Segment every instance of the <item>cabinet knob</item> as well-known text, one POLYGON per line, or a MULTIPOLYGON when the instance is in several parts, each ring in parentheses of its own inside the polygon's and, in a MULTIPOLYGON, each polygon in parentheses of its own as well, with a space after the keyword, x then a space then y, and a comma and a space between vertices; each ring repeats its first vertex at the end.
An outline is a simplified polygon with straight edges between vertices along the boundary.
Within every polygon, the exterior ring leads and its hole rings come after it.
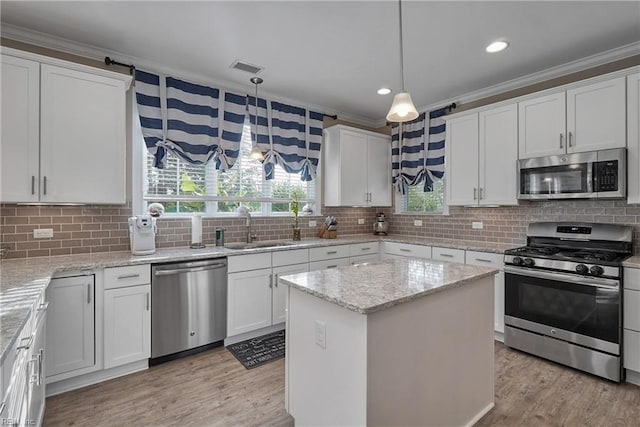
POLYGON ((191 336, 195 336, 196 332, 195 334, 195 331, 192 331, 188 334, 191 336))

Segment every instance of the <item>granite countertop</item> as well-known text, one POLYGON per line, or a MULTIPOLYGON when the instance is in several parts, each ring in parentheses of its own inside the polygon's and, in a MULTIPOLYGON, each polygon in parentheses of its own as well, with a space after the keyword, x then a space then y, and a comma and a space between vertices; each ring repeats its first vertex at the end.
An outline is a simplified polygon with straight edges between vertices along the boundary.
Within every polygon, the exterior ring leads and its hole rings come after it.
POLYGON ((438 261, 407 258, 370 263, 302 273, 280 277, 278 281, 360 314, 368 314, 419 298, 433 293, 460 286, 497 273, 499 271, 491 268, 438 261))
POLYGON ((129 252, 99 253, 80 255, 72 255, 6 260, 0 261, 0 363, 4 360, 6 350, 13 343, 29 316, 38 296, 46 287, 54 274, 66 271, 79 271, 88 269, 192 260, 296 249, 345 244, 386 241, 501 253, 506 249, 515 246, 490 242, 470 241, 447 239, 422 239, 400 236, 353 235, 340 237, 336 239, 305 239, 301 241, 269 242, 261 241, 255 242, 255 247, 239 249, 211 246, 201 249, 179 248, 159 249, 153 255, 139 256, 133 255, 129 252), (263 246, 272 243, 280 246, 263 246))
POLYGON ((640 255, 636 255, 626 259, 623 263, 623 267, 640 268, 640 255))

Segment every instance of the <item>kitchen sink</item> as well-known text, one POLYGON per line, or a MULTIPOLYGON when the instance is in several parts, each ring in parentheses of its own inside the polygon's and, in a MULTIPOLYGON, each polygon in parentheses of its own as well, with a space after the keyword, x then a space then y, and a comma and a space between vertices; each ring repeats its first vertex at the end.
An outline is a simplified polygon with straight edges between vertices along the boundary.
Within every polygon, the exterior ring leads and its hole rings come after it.
POLYGON ((230 249, 246 249, 265 248, 278 247, 294 245, 297 243, 291 242, 283 242, 265 241, 260 242, 244 243, 229 243, 224 246, 230 249))

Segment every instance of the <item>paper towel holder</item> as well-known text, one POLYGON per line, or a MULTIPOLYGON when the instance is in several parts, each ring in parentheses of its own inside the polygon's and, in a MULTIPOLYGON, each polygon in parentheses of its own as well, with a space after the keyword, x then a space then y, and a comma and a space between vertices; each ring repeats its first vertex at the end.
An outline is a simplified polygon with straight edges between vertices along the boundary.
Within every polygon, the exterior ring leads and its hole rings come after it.
POLYGON ((191 249, 201 249, 206 247, 203 242, 202 235, 202 214, 197 214, 192 217, 192 242, 190 246, 191 249))

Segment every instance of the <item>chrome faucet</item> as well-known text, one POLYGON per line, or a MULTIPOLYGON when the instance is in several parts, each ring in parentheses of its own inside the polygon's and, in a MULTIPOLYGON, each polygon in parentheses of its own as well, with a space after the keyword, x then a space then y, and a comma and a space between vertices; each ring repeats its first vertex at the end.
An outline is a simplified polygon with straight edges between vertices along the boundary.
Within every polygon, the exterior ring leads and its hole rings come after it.
POLYGON ((251 214, 248 208, 244 207, 245 206, 241 206, 236 209, 237 214, 246 218, 246 243, 252 243, 257 237, 256 233, 252 233, 251 226, 251 214))

